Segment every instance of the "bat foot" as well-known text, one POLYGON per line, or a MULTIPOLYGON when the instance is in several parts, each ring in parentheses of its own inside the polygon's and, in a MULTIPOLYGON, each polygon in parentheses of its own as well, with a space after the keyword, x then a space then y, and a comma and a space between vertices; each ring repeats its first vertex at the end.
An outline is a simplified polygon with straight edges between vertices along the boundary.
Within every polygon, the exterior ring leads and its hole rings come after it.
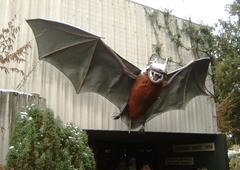
POLYGON ((139 133, 145 133, 145 128, 141 127, 139 130, 139 133))
POLYGON ((132 125, 132 120, 130 119, 128 123, 129 123, 128 126, 128 132, 130 135, 131 131, 132 125))
POLYGON ((116 114, 115 114, 112 116, 114 120, 116 120, 120 118, 122 114, 121 112, 116 114))
POLYGON ((141 125, 143 126, 139 129, 139 133, 145 133, 145 124, 145 123, 141 125))

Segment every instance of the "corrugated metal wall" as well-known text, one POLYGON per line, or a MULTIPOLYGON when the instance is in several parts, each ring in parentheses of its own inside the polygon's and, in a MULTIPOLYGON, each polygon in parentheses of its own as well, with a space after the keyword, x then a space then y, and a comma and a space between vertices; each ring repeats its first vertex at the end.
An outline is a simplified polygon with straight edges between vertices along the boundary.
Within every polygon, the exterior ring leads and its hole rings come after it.
POLYGON ((39 95, 25 94, 12 91, 2 91, 0 88, 0 170, 1 168, 1 164, 5 164, 5 160, 8 150, 9 139, 10 133, 14 125, 12 123, 15 119, 15 114, 21 111, 25 111, 26 106, 29 106, 33 104, 39 105, 41 108, 46 106, 45 105, 45 99, 39 97, 39 95))
MULTIPOLYGON (((121 121, 112 119, 112 114, 118 110, 114 106, 104 98, 95 94, 76 94, 69 80, 66 79, 62 73, 52 66, 37 59, 37 51, 36 44, 31 31, 24 19, 41 18, 56 20, 74 25, 102 37, 106 43, 123 57, 140 68, 144 67, 153 51, 153 47, 156 43, 156 39, 153 28, 145 11, 145 7, 127 0, 34 0, 0 0, 1 7, 0 16, 0 27, 3 27, 16 13, 17 17, 17 23, 21 26, 21 31, 18 37, 17 44, 19 46, 30 40, 33 48, 25 64, 20 64, 26 73, 33 71, 19 89, 28 92, 38 93, 43 97, 47 99, 47 106, 54 110, 56 115, 66 122, 72 121, 85 129, 126 130, 127 128, 121 121)), ((152 120, 146 124, 146 131, 186 132, 212 133, 217 132, 214 100, 210 97, 202 96, 193 100, 188 105, 185 111, 174 111, 162 114, 152 120)), ((185 63, 193 59, 191 52, 181 49, 177 52, 175 44, 171 40, 164 26, 159 32, 159 40, 162 45, 162 55, 165 57, 172 57, 175 62, 181 60, 185 63)), ((16 88, 23 78, 18 74, 14 74, 7 76, 1 73, 0 88, 16 88)), ((184 45, 190 47, 190 39, 184 34, 182 34, 184 45)), ((184 21, 178 18, 172 18, 172 20, 177 22, 181 30, 184 21)), ((160 12, 158 18, 159 24, 164 25, 164 16, 160 12)), ((211 90, 211 81, 208 79, 208 83, 211 90)), ((170 69, 177 67, 173 65, 170 69)), ((175 29, 173 25, 170 29, 175 29)))

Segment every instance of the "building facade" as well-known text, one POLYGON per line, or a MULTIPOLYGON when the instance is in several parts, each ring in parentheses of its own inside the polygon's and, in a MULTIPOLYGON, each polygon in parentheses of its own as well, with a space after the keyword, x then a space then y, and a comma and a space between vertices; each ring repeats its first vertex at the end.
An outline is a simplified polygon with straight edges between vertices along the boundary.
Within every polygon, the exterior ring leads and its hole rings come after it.
MULTIPOLYGON (((55 0, 27 0, 23 1, 17 0, 0 0, 2 8, 0 15, 1 15, 0 26, 3 27, 16 15, 16 24, 20 26, 21 30, 17 38, 17 47, 21 47, 25 43, 30 41, 32 46, 30 53, 27 57, 25 63, 21 63, 20 66, 28 76, 25 78, 18 74, 14 74, 10 76, 1 75, 0 84, 0 88, 6 88, 15 89, 27 92, 39 94, 46 99, 48 107, 65 122, 72 122, 84 129, 113 130, 127 130, 126 125, 119 120, 112 120, 112 114, 118 111, 116 107, 104 98, 96 94, 77 94, 69 80, 63 74, 50 64, 38 60, 36 44, 30 28, 24 20, 28 19, 41 18, 54 20, 70 24, 102 37, 103 41, 107 44, 121 56, 141 69, 143 69, 152 53, 158 51, 162 58, 171 57, 174 62, 170 62, 168 70, 171 71, 196 58, 191 51, 177 46, 169 33, 169 29, 174 34, 181 34, 181 41, 185 47, 191 48, 191 40, 184 30, 188 22, 182 19, 170 15, 166 12, 162 12, 127 0, 55 0)), ((215 106, 213 98, 206 96, 199 96, 192 100, 187 106, 185 110, 179 110, 163 113, 151 120, 146 125, 146 131, 165 132, 216 133, 217 131, 215 106)), ((212 91, 212 84, 209 77, 206 82, 209 90, 212 91)))
MULTIPOLYGON (((32 32, 25 20, 38 18, 49 19, 66 23, 78 27, 101 37, 103 41, 122 57, 141 69, 145 67, 150 56, 157 51, 163 59, 168 57, 173 60, 169 64, 168 71, 172 71, 187 63, 205 55, 196 56, 191 49, 192 43, 190 38, 186 31, 189 22, 171 15, 167 12, 162 12, 133 2, 129 0, 23 0, 0 0, 1 7, 0 16, 0 28, 6 27, 9 21, 16 15, 15 23, 22 28, 17 37, 16 47, 20 47, 30 40, 32 48, 24 63, 10 63, 24 70, 26 77, 13 73, 9 76, 1 72, 0 88, 20 90, 29 93, 36 93, 45 98, 47 107, 53 110, 55 115, 60 117, 65 122, 72 122, 88 132, 89 142, 93 149, 97 164, 97 169, 102 170, 124 169, 125 168, 140 169, 143 164, 148 163, 154 169, 181 170, 224 170, 228 169, 228 165, 225 142, 225 137, 217 132, 215 102, 210 96, 199 96, 190 101, 184 110, 176 110, 160 114, 145 124, 145 133, 139 133, 137 129, 129 134, 126 125, 120 120, 113 120, 112 115, 119 111, 114 105, 103 97, 96 94, 77 94, 69 80, 58 70, 53 66, 43 61, 39 61, 36 43, 32 32), (177 37, 181 41, 182 47, 173 39, 177 37)), ((209 90, 213 91, 212 80, 207 76, 206 85, 209 90)), ((5 145, 0 148, 6 148, 6 141, 2 141, 5 145)))

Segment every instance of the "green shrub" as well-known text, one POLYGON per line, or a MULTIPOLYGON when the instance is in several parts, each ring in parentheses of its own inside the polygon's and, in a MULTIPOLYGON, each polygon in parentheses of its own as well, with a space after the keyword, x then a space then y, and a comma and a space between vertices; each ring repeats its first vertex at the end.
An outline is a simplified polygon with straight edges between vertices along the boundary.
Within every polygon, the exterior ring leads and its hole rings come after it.
POLYGON ((229 164, 230 170, 239 170, 240 168, 240 156, 238 155, 239 156, 235 156, 230 159, 229 164))
POLYGON ((88 145, 88 138, 86 132, 81 130, 77 127, 70 124, 64 124, 60 121, 55 119, 53 113, 49 111, 45 111, 41 110, 34 106, 30 106, 32 107, 28 107, 26 112, 20 112, 16 117, 15 126, 10 140, 10 144, 9 151, 7 157, 7 168, 13 168, 16 170, 74 170, 90 170, 95 169, 95 163, 94 156, 92 151, 88 145))

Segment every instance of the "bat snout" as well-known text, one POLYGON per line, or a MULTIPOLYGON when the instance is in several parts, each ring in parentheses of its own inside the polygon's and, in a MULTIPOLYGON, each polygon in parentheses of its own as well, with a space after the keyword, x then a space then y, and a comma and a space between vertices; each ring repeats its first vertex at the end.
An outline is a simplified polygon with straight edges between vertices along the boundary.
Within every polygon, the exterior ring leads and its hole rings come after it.
POLYGON ((163 80, 164 76, 162 73, 157 72, 153 70, 149 70, 148 72, 148 76, 151 81, 151 82, 156 83, 158 83, 163 80))

